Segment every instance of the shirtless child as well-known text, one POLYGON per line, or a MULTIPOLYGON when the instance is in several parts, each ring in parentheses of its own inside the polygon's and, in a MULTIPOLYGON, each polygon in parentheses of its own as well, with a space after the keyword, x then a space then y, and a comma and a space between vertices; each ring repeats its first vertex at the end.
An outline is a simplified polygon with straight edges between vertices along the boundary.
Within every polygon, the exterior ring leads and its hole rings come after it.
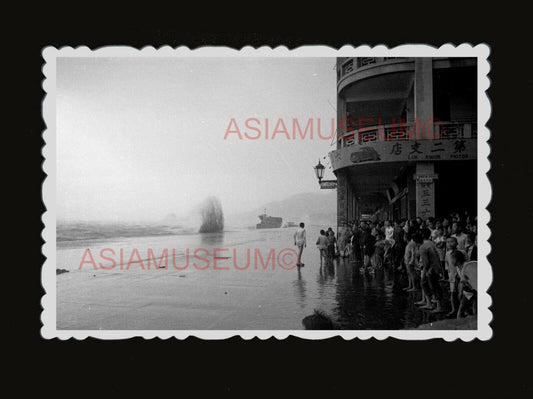
POLYGON ((457 257, 453 255, 457 251, 458 243, 457 239, 454 237, 449 237, 446 241, 445 265, 448 275, 450 287, 450 296, 451 310, 446 316, 448 317, 455 316, 457 311, 458 301, 457 291, 458 285, 458 274, 456 262, 457 257))

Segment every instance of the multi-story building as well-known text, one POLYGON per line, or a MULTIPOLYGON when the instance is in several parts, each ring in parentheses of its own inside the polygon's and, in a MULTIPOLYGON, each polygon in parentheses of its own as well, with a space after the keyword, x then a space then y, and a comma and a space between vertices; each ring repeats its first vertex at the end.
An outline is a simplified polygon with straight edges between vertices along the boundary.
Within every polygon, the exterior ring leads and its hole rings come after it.
POLYGON ((477 193, 477 58, 406 58, 337 58, 337 117, 338 121, 337 148, 329 154, 333 171, 337 178, 338 223, 368 217, 388 219, 440 216, 454 212, 469 212, 476 215, 477 193))

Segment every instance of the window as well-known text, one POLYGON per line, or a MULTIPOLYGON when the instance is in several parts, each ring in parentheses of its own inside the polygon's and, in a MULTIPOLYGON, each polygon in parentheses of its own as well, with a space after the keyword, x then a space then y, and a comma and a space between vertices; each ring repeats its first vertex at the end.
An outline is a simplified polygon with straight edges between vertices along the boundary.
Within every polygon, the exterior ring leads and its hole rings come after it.
POLYGON ((345 62, 342 66, 342 75, 345 75, 353 71, 353 59, 348 60, 350 61, 345 62))
POLYGON ((363 57, 358 59, 358 66, 361 67, 366 66, 371 64, 375 64, 377 62, 376 58, 372 57, 363 57))

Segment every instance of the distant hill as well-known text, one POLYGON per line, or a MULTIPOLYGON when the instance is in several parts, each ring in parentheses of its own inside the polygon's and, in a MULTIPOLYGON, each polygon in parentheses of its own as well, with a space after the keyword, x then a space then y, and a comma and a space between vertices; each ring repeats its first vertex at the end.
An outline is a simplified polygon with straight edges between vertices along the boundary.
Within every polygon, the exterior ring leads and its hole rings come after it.
POLYGON ((282 217, 284 224, 290 221, 298 223, 303 221, 308 224, 319 224, 330 225, 335 223, 336 219, 337 198, 335 190, 327 193, 307 193, 294 195, 284 200, 267 203, 257 207, 255 210, 236 214, 230 214, 226 215, 227 226, 243 227, 254 226, 260 221, 258 217, 266 208, 266 213, 271 216, 282 217))
POLYGON ((166 226, 178 226, 180 225, 180 221, 176 215, 177 214, 171 213, 170 213, 166 215, 166 217, 161 220, 160 220, 158 224, 166 226))

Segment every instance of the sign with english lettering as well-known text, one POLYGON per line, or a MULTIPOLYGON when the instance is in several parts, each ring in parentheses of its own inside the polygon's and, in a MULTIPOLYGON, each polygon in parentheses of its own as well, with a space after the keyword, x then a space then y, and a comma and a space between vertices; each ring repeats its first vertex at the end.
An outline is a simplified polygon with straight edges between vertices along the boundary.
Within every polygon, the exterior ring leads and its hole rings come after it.
POLYGON ((324 180, 320 182, 320 188, 323 189, 336 189, 337 187, 337 181, 335 180, 324 180))
POLYGON ((355 144, 335 150, 329 153, 331 163, 333 170, 336 170, 354 165, 387 162, 416 161, 447 161, 477 159, 477 138, 463 139, 423 139, 419 140, 383 141, 368 142, 360 144, 355 144))

